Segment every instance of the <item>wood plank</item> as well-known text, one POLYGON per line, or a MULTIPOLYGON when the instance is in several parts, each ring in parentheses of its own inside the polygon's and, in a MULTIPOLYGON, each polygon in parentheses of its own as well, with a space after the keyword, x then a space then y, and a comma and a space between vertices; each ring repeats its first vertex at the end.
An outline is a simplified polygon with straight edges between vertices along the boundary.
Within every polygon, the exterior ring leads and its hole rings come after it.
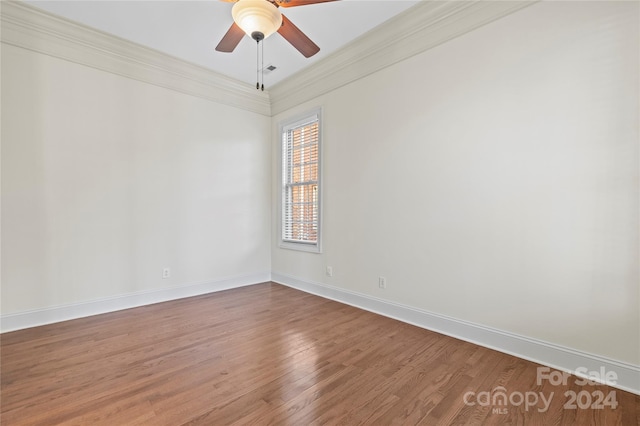
POLYGON ((565 385, 536 384, 536 364, 273 283, 257 285, 23 330, 0 335, 1 402, 0 423, 10 425, 114 424, 143 425, 303 424, 308 425, 465 424, 626 425, 639 424, 640 397, 602 385, 577 385, 574 377, 565 385), (510 405, 505 412, 496 412, 493 406, 464 404, 464 393, 490 391, 500 387, 511 393, 535 392, 554 397, 547 411, 510 405), (619 406, 615 408, 567 410, 565 392, 615 393, 619 406))

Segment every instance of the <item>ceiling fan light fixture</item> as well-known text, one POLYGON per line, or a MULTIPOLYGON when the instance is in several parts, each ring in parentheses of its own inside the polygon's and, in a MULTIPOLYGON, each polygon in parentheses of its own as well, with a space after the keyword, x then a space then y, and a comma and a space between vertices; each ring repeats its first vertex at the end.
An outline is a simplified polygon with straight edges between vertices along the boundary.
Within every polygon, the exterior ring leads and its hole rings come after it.
POLYGON ((234 5, 232 9, 232 15, 235 22, 247 35, 259 41, 256 36, 263 35, 260 39, 268 37, 279 29, 282 24, 282 16, 278 8, 268 0, 239 0, 234 5))

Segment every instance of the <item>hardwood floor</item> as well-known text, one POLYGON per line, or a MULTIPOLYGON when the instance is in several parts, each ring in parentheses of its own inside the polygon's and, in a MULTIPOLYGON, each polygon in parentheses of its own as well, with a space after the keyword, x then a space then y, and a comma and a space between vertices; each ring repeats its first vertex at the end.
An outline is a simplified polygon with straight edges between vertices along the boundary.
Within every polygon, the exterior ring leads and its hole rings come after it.
POLYGON ((553 386, 548 380, 537 385, 537 364, 272 283, 253 286, 13 332, 1 334, 1 425, 223 425, 268 424, 283 425, 426 424, 639 425, 640 396, 604 386, 577 386, 575 377, 569 377, 565 386, 553 386), (618 407, 567 409, 565 391, 583 396, 581 403, 599 393, 615 395, 618 407), (506 405, 499 397, 489 404, 501 385, 507 398, 506 405), (519 396, 532 402, 528 408, 519 396), (541 396, 550 401, 547 410, 541 396))

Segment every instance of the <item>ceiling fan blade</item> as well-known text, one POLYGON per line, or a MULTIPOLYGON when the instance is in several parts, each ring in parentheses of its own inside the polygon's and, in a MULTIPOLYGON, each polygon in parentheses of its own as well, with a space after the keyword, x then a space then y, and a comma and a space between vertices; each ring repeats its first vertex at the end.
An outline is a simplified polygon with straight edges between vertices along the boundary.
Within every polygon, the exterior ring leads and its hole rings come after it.
POLYGON ((215 50, 222 52, 232 52, 239 43, 245 34, 243 30, 234 22, 227 32, 216 47, 215 50))
POLYGON ((282 26, 278 29, 278 33, 281 35, 292 45, 306 57, 308 58, 314 55, 320 51, 320 48, 286 17, 282 14, 282 26))
POLYGON ((285 8, 290 7, 309 5, 314 4, 328 2, 337 1, 339 0, 276 0, 277 5, 285 8))

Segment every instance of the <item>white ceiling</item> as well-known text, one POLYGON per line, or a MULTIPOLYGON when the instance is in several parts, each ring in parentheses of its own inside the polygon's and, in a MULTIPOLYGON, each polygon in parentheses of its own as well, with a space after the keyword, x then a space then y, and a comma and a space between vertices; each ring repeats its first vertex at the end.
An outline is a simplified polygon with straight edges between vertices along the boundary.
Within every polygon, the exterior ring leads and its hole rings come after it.
MULTIPOLYGON (((24 0, 29 4, 86 25, 191 62, 252 85, 256 84, 256 42, 246 36, 232 53, 215 52, 215 47, 232 23, 231 10, 233 3, 216 0, 182 1, 72 0, 68 1, 46 0, 42 1, 24 0)), ((270 37, 264 43, 264 65, 274 65, 278 69, 265 75, 265 85, 267 89, 356 39, 383 22, 404 11, 419 1, 416 0, 343 0, 333 2, 279 9, 322 49, 310 59, 305 58, 277 33, 270 37)))

